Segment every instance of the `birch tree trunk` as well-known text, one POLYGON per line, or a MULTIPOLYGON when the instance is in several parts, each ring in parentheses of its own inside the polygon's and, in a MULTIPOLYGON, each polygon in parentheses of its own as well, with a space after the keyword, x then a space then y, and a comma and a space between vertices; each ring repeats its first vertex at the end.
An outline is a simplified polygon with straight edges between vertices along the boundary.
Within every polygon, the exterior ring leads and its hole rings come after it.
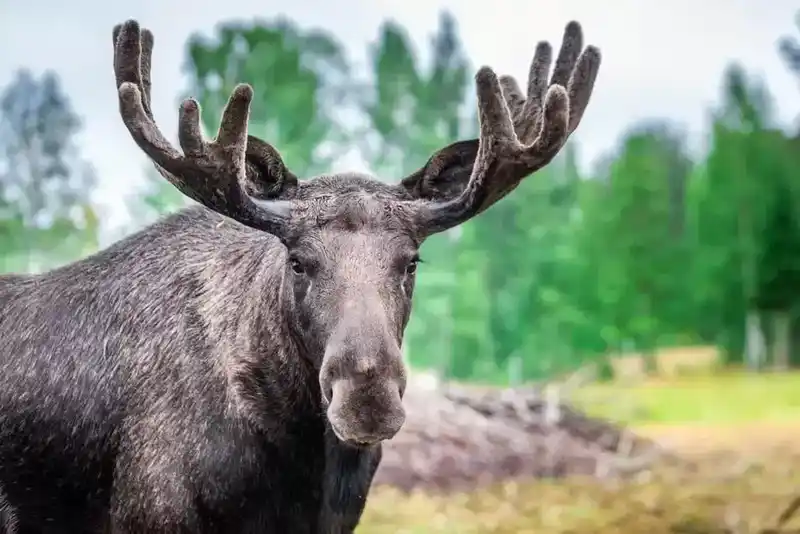
POLYGON ((774 369, 781 371, 787 371, 790 366, 791 338, 791 321, 790 314, 785 309, 777 312, 773 315, 773 333, 772 362, 774 369))

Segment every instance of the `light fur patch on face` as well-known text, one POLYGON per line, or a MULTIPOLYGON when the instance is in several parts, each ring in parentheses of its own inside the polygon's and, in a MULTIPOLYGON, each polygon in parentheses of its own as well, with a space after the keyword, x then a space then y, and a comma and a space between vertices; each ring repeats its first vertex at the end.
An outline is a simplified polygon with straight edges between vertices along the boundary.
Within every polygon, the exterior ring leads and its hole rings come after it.
POLYGON ((406 283, 408 279, 408 275, 406 272, 400 282, 400 289, 403 296, 403 297, 408 298, 408 295, 406 289, 406 283))
POLYGON ((356 374, 369 374, 373 372, 378 366, 378 362, 377 358, 373 354, 368 356, 362 356, 358 358, 355 363, 354 370, 356 374))
POLYGON ((290 217, 292 213, 293 205, 292 201, 278 200, 265 200, 249 197, 254 204, 260 208, 271 212, 281 217, 290 217))

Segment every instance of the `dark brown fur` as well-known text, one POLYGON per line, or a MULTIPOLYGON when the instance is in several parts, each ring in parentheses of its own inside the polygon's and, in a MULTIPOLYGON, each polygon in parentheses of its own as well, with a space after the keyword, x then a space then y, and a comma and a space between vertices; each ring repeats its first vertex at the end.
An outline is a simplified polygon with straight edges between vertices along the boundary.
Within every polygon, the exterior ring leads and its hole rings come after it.
POLYGON ((533 74, 526 100, 509 77, 501 81, 487 68, 477 78, 481 117, 481 139, 456 143, 434 155, 425 167, 395 186, 350 173, 297 182, 271 146, 246 134, 250 88, 238 86, 224 114, 219 134, 213 142, 201 140, 198 105, 190 100, 181 107, 180 153, 162 138, 149 111, 151 35, 131 20, 115 32, 115 69, 122 118, 137 144, 149 155, 165 178, 203 205, 186 209, 86 259, 39 276, 0 276, 0 529, 3 534, 52 533, 352 533, 359 520, 384 442, 398 432, 405 418, 402 402, 406 379, 399 346, 410 314, 419 245, 429 234, 455 226, 489 207, 554 156, 581 119, 599 66, 599 53, 591 47, 578 56, 583 44, 577 24, 569 24, 552 83, 546 81, 550 57, 537 49, 533 74))
MULTIPOLYGON (((379 456, 379 446, 356 448, 325 437, 326 420, 318 382, 319 360, 292 341, 297 335, 293 310, 282 305, 294 289, 286 280, 286 249, 275 239, 200 207, 181 212, 85 260, 48 273, 6 285, 0 276, 0 457, 0 485, 23 532, 100 532, 113 512, 115 532, 178 532, 180 525, 192 532, 337 532, 334 520, 355 524, 379 456), (308 510, 320 510, 323 524, 308 510), (328 464, 327 483, 319 484, 328 464), (334 470, 339 463, 349 469, 334 470)), ((335 254, 330 257, 331 266, 345 259, 335 254)), ((368 263, 377 269, 382 263, 377 259, 368 263)))

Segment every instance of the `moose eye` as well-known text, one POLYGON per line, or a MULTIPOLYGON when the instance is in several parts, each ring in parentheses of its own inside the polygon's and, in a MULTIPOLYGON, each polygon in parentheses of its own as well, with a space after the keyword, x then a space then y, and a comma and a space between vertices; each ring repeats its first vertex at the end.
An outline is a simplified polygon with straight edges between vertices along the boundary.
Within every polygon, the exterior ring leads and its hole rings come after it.
POLYGON ((303 264, 296 258, 291 258, 290 263, 293 273, 297 275, 301 275, 305 274, 306 270, 303 264))
POLYGON ((414 257, 409 263, 406 268, 406 274, 408 275, 412 275, 416 273, 418 265, 421 261, 419 257, 414 257))

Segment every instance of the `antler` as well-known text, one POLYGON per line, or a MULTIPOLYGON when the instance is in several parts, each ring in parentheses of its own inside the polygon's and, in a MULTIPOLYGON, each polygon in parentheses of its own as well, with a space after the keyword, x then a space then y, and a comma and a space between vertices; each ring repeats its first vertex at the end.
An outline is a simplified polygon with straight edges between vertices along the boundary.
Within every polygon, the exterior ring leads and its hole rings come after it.
POLYGON ((272 146, 247 134, 249 106, 254 93, 248 84, 237 84, 224 110, 215 141, 205 142, 201 130, 199 105, 195 99, 185 99, 180 108, 178 135, 183 154, 173 147, 165 138, 154 122, 151 106, 151 64, 153 36, 149 30, 141 29, 136 21, 130 20, 114 28, 114 65, 121 117, 135 142, 148 156, 162 175, 184 194, 211 209, 249 226, 280 236, 284 233, 291 213, 291 204, 286 201, 292 194, 298 179, 286 169, 279 154, 272 146))
POLYGON ((566 27, 562 44, 552 77, 548 83, 548 75, 552 58, 552 47, 546 42, 539 42, 531 65, 526 99, 513 78, 507 75, 500 79, 490 67, 482 67, 476 75, 480 125, 480 135, 477 152, 468 182, 460 194, 451 199, 437 202, 426 201, 422 213, 423 224, 428 234, 444 231, 465 221, 479 213, 510 192, 527 176, 548 164, 562 148, 568 137, 578 126, 588 104, 599 69, 601 58, 600 51, 591 45, 581 52, 583 41, 581 26, 573 20, 566 27))

